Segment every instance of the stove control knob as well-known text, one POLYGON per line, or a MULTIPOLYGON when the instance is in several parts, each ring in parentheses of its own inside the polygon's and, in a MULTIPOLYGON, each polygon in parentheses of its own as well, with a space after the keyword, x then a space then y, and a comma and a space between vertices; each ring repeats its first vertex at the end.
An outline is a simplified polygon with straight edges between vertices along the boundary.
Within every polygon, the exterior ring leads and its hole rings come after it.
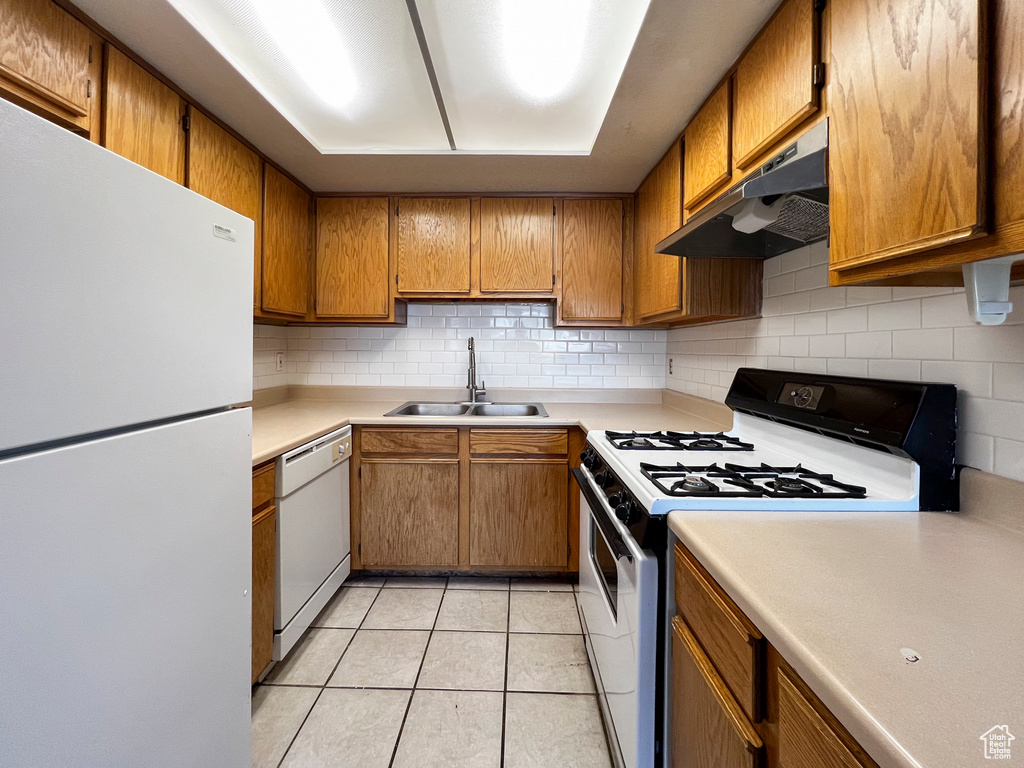
POLYGON ((587 447, 581 455, 581 461, 584 467, 585 467, 589 470, 593 470, 598 465, 599 457, 593 449, 587 447))
POLYGON ((617 506, 625 500, 625 495, 621 492, 611 494, 608 498, 609 503, 614 510, 617 506))
POLYGON ((615 513, 617 518, 625 524, 628 525, 635 523, 639 516, 637 512, 635 503, 629 499, 625 499, 615 506, 615 513))
POLYGON ((597 472, 594 479, 601 488, 605 488, 611 485, 614 480, 610 472, 606 470, 602 470, 597 472))

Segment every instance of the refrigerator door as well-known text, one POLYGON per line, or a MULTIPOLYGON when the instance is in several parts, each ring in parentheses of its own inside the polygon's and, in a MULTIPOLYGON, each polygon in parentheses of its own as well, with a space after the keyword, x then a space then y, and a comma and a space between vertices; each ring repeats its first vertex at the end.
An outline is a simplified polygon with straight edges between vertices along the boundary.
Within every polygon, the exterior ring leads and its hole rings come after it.
POLYGON ((0 101, 0 329, 0 455, 11 449, 219 408, 251 400, 252 336, 253 222, 5 101, 0 101))
POLYGON ((0 766, 75 766, 87 768, 180 768, 184 766, 247 768, 250 764, 251 411, 247 407, 0 461, 0 607, 0 646, 4 654, 3 692, 0 696, 0 766))

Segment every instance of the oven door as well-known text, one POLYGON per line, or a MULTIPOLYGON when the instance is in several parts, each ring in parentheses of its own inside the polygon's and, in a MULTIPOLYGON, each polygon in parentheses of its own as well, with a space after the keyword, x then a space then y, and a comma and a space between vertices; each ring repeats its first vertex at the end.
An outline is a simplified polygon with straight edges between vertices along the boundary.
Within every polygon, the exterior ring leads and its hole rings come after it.
POLYGON ((572 471, 581 491, 580 518, 580 580, 579 603, 587 647, 616 764, 625 768, 646 768, 655 762, 655 707, 656 685, 658 567, 655 555, 641 549, 626 527, 615 516, 604 496, 585 469, 577 468, 572 471))

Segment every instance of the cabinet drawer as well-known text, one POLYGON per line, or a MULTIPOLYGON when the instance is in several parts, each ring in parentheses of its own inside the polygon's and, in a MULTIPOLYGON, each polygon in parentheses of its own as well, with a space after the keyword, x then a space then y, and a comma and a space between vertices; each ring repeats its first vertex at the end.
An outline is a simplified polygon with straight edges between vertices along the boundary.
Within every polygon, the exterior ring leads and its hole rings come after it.
POLYGON ((877 768, 875 763, 865 756, 862 761, 846 743, 853 739, 846 734, 840 735, 841 726, 834 726, 828 721, 834 719, 816 698, 808 697, 784 669, 780 668, 778 672, 778 735, 779 764, 791 768, 877 768))
POLYGON ((372 453, 395 454, 458 454, 458 429, 399 430, 393 429, 363 429, 361 433, 361 452, 365 454, 372 453))
POLYGON ((252 500, 252 508, 254 512, 273 501, 275 490, 276 474, 275 469, 277 465, 273 462, 253 471, 252 500))
POLYGON ((685 548, 676 544, 675 597, 680 612, 748 718, 757 723, 763 716, 764 667, 763 636, 685 548))
POLYGON ((567 451, 567 430, 484 429, 471 429, 470 434, 470 452, 475 455, 484 454, 566 455, 567 451))

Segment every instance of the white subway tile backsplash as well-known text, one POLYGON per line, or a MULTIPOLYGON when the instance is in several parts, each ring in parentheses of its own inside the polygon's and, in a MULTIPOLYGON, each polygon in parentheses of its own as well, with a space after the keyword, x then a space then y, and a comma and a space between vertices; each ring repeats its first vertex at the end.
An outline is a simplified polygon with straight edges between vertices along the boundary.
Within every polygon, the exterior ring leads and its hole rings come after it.
MULTIPOLYGON (((960 391, 959 462, 1024 481, 1024 310, 1010 315, 1004 326, 978 327, 969 320, 963 289, 920 287, 828 287, 826 243, 765 261, 765 298, 761 319, 670 329, 666 349, 673 362, 673 375, 667 378, 667 387, 723 401, 735 367, 750 366, 904 380, 942 381, 956 384, 960 391), (715 341, 728 338, 732 349, 715 341)), ((1011 300, 1024 308, 1024 285, 1011 288, 1011 300)))

